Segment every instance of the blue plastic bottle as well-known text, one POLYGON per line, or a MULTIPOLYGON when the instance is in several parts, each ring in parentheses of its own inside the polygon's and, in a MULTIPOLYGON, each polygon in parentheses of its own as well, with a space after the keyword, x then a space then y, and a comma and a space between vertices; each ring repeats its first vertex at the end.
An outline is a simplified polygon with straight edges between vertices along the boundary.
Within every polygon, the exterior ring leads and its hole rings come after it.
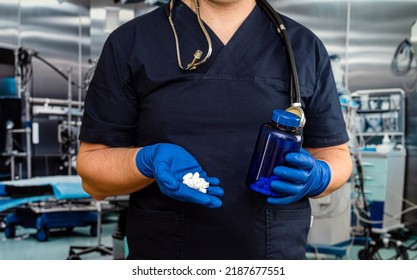
POLYGON ((279 194, 271 190, 270 183, 272 180, 276 180, 277 178, 273 173, 273 169, 279 165, 285 165, 285 155, 290 152, 299 152, 303 141, 303 138, 299 129, 300 123, 300 117, 292 113, 281 110, 274 110, 272 116, 271 122, 263 125, 259 132, 257 141, 247 176, 247 183, 253 190, 269 196, 279 196, 279 194))

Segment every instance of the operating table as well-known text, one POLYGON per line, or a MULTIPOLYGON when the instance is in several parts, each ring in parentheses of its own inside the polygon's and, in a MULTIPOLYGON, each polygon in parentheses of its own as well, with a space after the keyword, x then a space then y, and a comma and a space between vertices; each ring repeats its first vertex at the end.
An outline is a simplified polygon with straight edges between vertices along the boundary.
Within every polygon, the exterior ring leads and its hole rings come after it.
POLYGON ((37 230, 36 237, 39 241, 48 241, 50 230, 59 228, 71 231, 74 227, 91 225, 90 234, 96 237, 97 233, 97 210, 93 199, 83 189, 81 185, 81 178, 78 176, 50 176, 48 177, 41 177, 11 181, 6 181, 0 182, 0 213, 6 213, 3 219, 4 233, 7 238, 13 238, 16 234, 16 227, 21 226, 27 228, 34 228, 37 230))

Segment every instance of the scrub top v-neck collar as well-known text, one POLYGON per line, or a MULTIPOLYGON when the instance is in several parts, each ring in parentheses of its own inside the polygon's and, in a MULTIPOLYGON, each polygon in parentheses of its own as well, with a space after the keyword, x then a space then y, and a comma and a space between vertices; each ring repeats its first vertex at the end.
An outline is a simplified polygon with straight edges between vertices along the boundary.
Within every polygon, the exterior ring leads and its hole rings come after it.
MULTIPOLYGON (((198 68, 205 69, 206 74, 223 72, 231 67, 237 66, 235 64, 224 65, 225 57, 234 57, 233 62, 239 63, 254 41, 262 34, 261 30, 265 28, 269 21, 257 4, 248 16, 238 28, 226 45, 224 44, 208 25, 204 23, 212 41, 213 51, 209 60, 198 68)), ((196 15, 192 9, 179 0, 174 8, 173 15, 174 21, 178 27, 176 27, 182 35, 180 39, 185 40, 184 42, 180 42, 181 47, 185 49, 180 51, 185 55, 185 51, 189 52, 188 57, 196 50, 191 48, 203 48, 204 56, 207 51, 207 41, 197 21, 196 15), (191 41, 191 46, 187 45, 186 41, 191 41)), ((187 63, 185 56, 183 56, 183 63, 187 63)))

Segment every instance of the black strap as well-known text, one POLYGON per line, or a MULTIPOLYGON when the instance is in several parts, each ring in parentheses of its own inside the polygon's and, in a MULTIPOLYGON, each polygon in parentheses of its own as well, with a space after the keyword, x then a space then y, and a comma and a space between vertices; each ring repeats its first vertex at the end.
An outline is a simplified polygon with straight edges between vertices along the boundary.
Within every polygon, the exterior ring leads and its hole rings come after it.
POLYGON ((285 45, 287 56, 289 60, 290 66, 290 91, 291 103, 301 103, 301 97, 299 83, 298 74, 295 61, 293 50, 284 24, 280 16, 269 3, 265 0, 257 0, 258 5, 260 6, 274 24, 279 32, 281 38, 282 38, 285 45))

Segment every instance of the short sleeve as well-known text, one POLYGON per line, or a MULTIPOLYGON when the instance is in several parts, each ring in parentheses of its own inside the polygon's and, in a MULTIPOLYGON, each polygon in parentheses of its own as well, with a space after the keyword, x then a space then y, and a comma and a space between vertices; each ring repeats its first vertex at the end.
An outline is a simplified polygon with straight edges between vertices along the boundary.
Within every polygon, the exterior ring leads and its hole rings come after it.
POLYGON ((321 63, 318 64, 318 68, 315 87, 313 94, 306 98, 305 103, 306 124, 304 128, 304 147, 316 148, 325 147, 343 144, 349 141, 349 140, 336 87, 329 57, 323 46, 321 53, 321 63))
POLYGON ((123 52, 118 42, 111 34, 105 43, 92 80, 88 89, 85 101, 85 107, 80 135, 79 137, 81 141, 98 144, 102 144, 113 147, 122 146, 132 146, 134 142, 134 137, 137 120, 137 112, 136 108, 137 98, 134 90, 129 84, 128 56, 128 52, 123 52))

